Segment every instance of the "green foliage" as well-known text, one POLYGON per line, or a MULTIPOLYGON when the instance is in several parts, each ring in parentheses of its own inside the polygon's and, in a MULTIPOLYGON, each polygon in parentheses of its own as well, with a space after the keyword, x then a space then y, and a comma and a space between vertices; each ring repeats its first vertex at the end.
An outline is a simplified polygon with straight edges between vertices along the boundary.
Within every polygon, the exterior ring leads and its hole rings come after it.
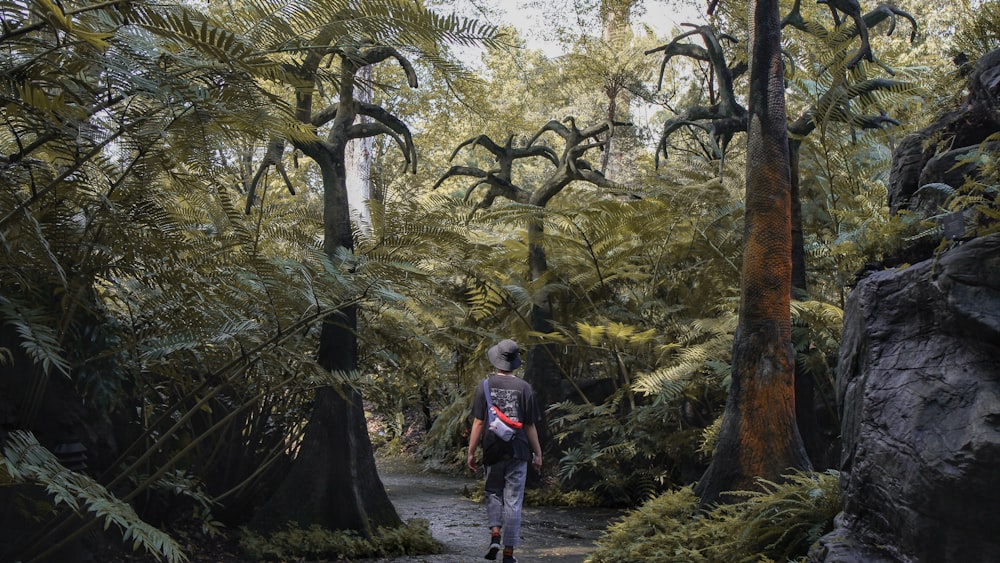
POLYGON ((821 135, 810 135, 804 143, 800 167, 801 173, 802 210, 809 294, 810 298, 827 303, 842 304, 846 297, 846 289, 866 263, 875 263, 892 254, 902 246, 904 234, 908 228, 902 217, 890 217, 887 190, 891 151, 875 142, 883 133, 869 131, 858 133, 837 124, 830 124, 821 135))
POLYGON ((961 13, 955 25, 956 30, 951 51, 953 56, 963 55, 964 62, 961 66, 967 68, 988 52, 996 48, 1000 41, 1000 3, 996 0, 986 0, 976 3, 975 7, 967 6, 961 13))
POLYGON ((722 421, 722 416, 720 415, 709 425, 703 429, 701 436, 701 440, 698 446, 698 452, 707 458, 711 457, 715 449, 717 443, 722 421))
POLYGON ((826 382, 826 391, 833 393, 834 364, 840 348, 843 314, 841 309, 831 304, 815 301, 804 302, 800 301, 791 301, 792 321, 792 338, 796 353, 796 364, 807 374, 817 380, 826 382))
MULTIPOLYGON (((113 524, 122 532, 122 542, 131 543, 133 550, 141 548, 172 563, 188 560, 178 544, 166 533, 142 521, 130 505, 114 496, 106 488, 89 476, 72 471, 63 466, 49 450, 41 446, 30 432, 16 431, 9 435, 0 460, 0 468, 4 472, 0 481, 3 485, 18 484, 28 484, 42 486, 57 508, 67 508, 85 520, 91 517, 102 520, 105 530, 113 524)), ((40 546, 20 546, 26 549, 33 547, 40 551, 17 554, 26 559, 33 557, 43 557, 55 549, 50 545, 40 546)), ((59 538, 54 545, 63 545, 66 538, 59 538)))
MULTIPOLYGON (((215 522, 210 509, 243 517, 262 495, 270 494, 300 436, 314 386, 360 380, 356 374, 327 374, 313 361, 318 323, 327 312, 347 303, 358 303, 397 331, 397 319, 420 326, 442 301, 406 299, 401 292, 419 293, 431 272, 398 257, 398 253, 421 250, 386 237, 354 257, 327 258, 317 247, 321 210, 308 188, 315 179, 307 169, 290 172, 306 194, 295 199, 264 188, 257 193, 262 214, 246 217, 240 201, 262 141, 276 135, 293 138, 302 133, 272 87, 283 79, 286 54, 310 49, 307 40, 320 22, 342 32, 424 52, 447 69, 433 41, 489 42, 495 31, 488 25, 430 12, 415 3, 388 1, 282 5, 250 2, 202 12, 179 5, 132 3, 127 6, 42 3, 43 19, 28 4, 3 3, 4 28, 0 41, 7 55, 0 64, 0 114, 7 125, 0 133, 0 293, 0 322, 4 323, 3 372, 33 377, 31 398, 41 401, 49 373, 66 378, 96 418, 115 416, 119 459, 103 459, 93 470, 139 512, 165 522, 190 517, 191 504, 209 526, 215 522), (183 502, 176 493, 199 493, 183 502)), ((367 355, 372 365, 392 358, 374 331, 367 355)), ((17 425, 32 427, 39 404, 19 405, 17 425)), ((446 238, 416 227, 420 240, 436 240, 442 247, 446 238)), ((80 523, 62 515, 52 526, 64 531, 80 523)), ((416 359, 399 362, 409 368, 422 362, 416 359)), ((430 339, 413 339, 417 350, 430 339)))
POLYGON ((599 494, 591 490, 564 490, 558 487, 544 487, 535 489, 530 488, 525 491, 525 504, 531 506, 553 506, 576 507, 593 507, 600 506, 606 502, 599 494))
POLYGON ((614 351, 611 341, 620 340, 620 350, 634 352, 645 347, 649 356, 640 362, 638 357, 626 356, 610 365, 650 366, 654 368, 621 380, 617 391, 600 404, 561 402, 551 407, 550 420, 553 436, 566 446, 560 462, 560 476, 565 486, 587 488, 592 486, 607 499, 635 503, 665 488, 685 482, 693 468, 699 467, 710 457, 711 451, 699 451, 698 442, 703 439, 702 429, 714 419, 725 400, 735 316, 730 315, 723 318, 695 320, 686 325, 674 325, 669 333, 676 339, 668 345, 649 331, 637 332, 615 324, 600 327, 578 324, 582 340, 593 345, 604 343, 614 351))
POLYGON ((675 561, 696 561, 692 557, 700 556, 697 549, 702 542, 694 542, 699 530, 690 524, 698 521, 697 498, 690 487, 683 487, 656 496, 630 512, 619 522, 612 524, 601 538, 596 541, 597 548, 587 559, 594 563, 605 563, 650 560, 675 561))
POLYGON ((937 250, 942 251, 952 246, 955 239, 968 239, 987 235, 1000 230, 1000 170, 996 154, 985 149, 988 143, 996 141, 999 136, 995 134, 984 140, 979 147, 970 148, 967 153, 957 158, 954 168, 969 166, 973 172, 966 175, 965 183, 957 188, 944 183, 931 183, 923 185, 917 192, 938 192, 933 199, 942 200, 937 212, 926 217, 910 216, 907 241, 929 241, 937 244, 937 250), (960 218, 963 228, 961 233, 951 238, 946 238, 943 224, 945 219, 956 215, 960 218))
POLYGON ((412 556, 440 553, 442 547, 430 534, 428 521, 423 519, 411 519, 402 527, 393 529, 379 528, 374 538, 367 539, 352 531, 326 529, 316 524, 306 529, 298 527, 296 523, 289 523, 287 527, 264 537, 246 529, 242 530, 240 545, 252 560, 265 560, 269 561, 345 559, 352 560, 357 558, 412 556))
POLYGON ((422 454, 431 461, 463 468, 467 460, 466 455, 468 439, 469 419, 471 411, 471 396, 467 395, 455 400, 440 410, 435 419, 433 424, 424 438, 422 454))
POLYGON ((711 508, 706 512, 699 511, 697 499, 689 487, 680 488, 660 495, 627 514, 620 522, 613 524, 597 542, 598 549, 586 560, 591 563, 650 561, 689 563, 725 561, 748 562, 770 560, 784 561, 804 556, 810 545, 832 528, 833 517, 841 510, 837 472, 832 471, 818 474, 798 473, 786 476, 783 484, 759 480, 761 490, 735 493, 736 502, 711 508))
MULTIPOLYGON (((8 56, 0 64, 6 126, 0 136, 2 190, 0 196, 2 322, 15 327, 17 348, 27 355, 9 368, 15 374, 61 370, 88 409, 89 421, 118 415, 113 441, 122 445, 120 460, 106 459, 92 469, 127 501, 156 488, 143 498, 177 498, 163 486, 163 477, 196 475, 214 501, 251 488, 281 454, 301 423, 302 391, 280 383, 301 372, 300 351, 318 307, 329 303, 321 288, 330 287, 315 256, 298 250, 299 264, 273 257, 288 248, 303 248, 309 236, 281 230, 274 236, 239 213, 233 201, 241 170, 230 158, 278 123, 260 114, 263 92, 251 78, 256 64, 240 39, 182 6, 127 5, 132 24, 122 21, 122 8, 106 5, 71 7, 72 17, 51 3, 51 23, 70 35, 48 29, 44 20, 1 37, 8 56), (71 37, 80 29, 107 30, 99 45, 71 37), (39 86, 32 91, 16 88, 20 82, 39 86), (243 468, 229 473, 219 467, 243 468)), ((33 404, 21 405, 18 427, 33 428, 48 378, 34 377, 33 404)), ((139 511, 158 520, 190 515, 156 513, 149 501, 139 511)), ((81 523, 61 514, 54 525, 62 529, 81 523)), ((5 17, 18 18, 14 5, 4 4, 5 17)), ((199 506, 210 524, 207 502, 199 506)))
POLYGON ((563 489, 591 490, 599 495, 604 505, 634 505, 683 480, 681 469, 700 465, 701 461, 695 451, 700 431, 696 428, 684 428, 683 409, 692 407, 677 403, 655 402, 625 409, 624 392, 619 391, 600 404, 576 405, 569 401, 560 402, 550 408, 549 425, 554 437, 563 447, 559 468, 559 477, 563 489))
POLYGON ((943 205, 944 210, 951 213, 962 212, 966 228, 962 238, 971 238, 988 235, 1000 230, 1000 159, 996 153, 984 150, 988 143, 1000 140, 1000 135, 995 134, 984 140, 979 149, 970 150, 967 155, 956 162, 955 167, 974 165, 976 172, 968 177, 963 185, 949 193, 943 205))
POLYGON ((637 377, 634 387, 639 392, 649 395, 657 395, 660 400, 673 401, 684 398, 696 398, 706 393, 702 386, 709 385, 718 389, 729 384, 730 368, 727 358, 730 354, 737 320, 735 316, 716 319, 696 319, 686 326, 677 327, 678 337, 676 341, 661 347, 661 353, 664 357, 663 367, 637 377))

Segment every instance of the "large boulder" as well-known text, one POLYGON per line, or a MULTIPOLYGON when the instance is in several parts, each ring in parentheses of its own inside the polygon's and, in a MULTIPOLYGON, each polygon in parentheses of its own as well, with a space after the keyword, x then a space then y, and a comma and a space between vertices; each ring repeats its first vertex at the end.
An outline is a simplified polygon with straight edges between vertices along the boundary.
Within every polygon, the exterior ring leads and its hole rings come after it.
POLYGON ((969 241, 937 257, 901 270, 885 270, 863 278, 850 295, 845 309, 843 341, 837 375, 844 448, 841 463, 841 487, 845 503, 835 530, 812 547, 810 562, 959 562, 1000 561, 1000 536, 997 532, 1000 499, 1000 237, 999 233, 969 241))

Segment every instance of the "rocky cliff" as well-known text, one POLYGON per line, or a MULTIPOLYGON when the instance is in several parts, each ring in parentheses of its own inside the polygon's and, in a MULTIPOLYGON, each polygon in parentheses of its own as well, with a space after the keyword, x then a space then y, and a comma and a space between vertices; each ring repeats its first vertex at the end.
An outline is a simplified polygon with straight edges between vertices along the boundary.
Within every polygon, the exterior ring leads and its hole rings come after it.
POLYGON ((810 561, 843 562, 917 561, 934 563, 1000 561, 1000 537, 997 533, 997 516, 1000 512, 1000 233, 965 243, 939 257, 899 271, 888 270, 866 277, 851 294, 845 311, 844 334, 838 376, 844 446, 840 484, 846 501, 835 530, 815 546, 810 561))
MULTIPOLYGON (((841 489, 845 503, 834 530, 814 545, 808 560, 813 563, 864 563, 899 562, 944 563, 1000 561, 1000 536, 997 532, 1000 512, 1000 232, 968 240, 969 233, 961 230, 949 250, 934 257, 930 252, 938 243, 922 247, 924 261, 870 274, 859 282, 847 301, 838 371, 838 399, 842 415, 841 489)), ((907 210, 928 218, 940 217, 944 199, 971 178, 989 182, 966 156, 972 151, 996 152, 999 146, 988 138, 1000 130, 1000 49, 981 58, 969 82, 969 95, 962 107, 904 140, 895 151, 889 191, 891 210, 907 210)))

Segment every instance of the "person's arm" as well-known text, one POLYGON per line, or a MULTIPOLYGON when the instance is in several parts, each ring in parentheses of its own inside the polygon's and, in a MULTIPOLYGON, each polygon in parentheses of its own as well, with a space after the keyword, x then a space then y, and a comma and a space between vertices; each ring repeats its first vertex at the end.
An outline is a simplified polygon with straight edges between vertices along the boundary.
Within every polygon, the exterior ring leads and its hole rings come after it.
POLYGON ((484 425, 484 419, 474 418, 471 431, 468 450, 467 461, 467 465, 472 472, 475 473, 478 467, 476 463, 475 454, 476 449, 478 446, 482 436, 484 425))
POLYGON ((535 425, 531 424, 525 424, 524 429, 528 438, 529 444, 533 453, 532 458, 532 465, 536 471, 540 471, 542 464, 542 454, 538 434, 535 425))

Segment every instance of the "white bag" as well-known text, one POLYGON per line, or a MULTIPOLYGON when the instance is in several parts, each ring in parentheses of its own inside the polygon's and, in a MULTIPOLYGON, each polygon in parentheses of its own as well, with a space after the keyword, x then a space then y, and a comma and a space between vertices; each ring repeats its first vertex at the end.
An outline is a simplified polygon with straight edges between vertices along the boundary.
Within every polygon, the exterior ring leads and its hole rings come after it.
POLYGON ((513 438, 517 430, 509 426, 498 417, 494 411, 495 406, 490 408, 489 413, 489 430, 493 432, 498 438, 506 442, 509 442, 513 438))

